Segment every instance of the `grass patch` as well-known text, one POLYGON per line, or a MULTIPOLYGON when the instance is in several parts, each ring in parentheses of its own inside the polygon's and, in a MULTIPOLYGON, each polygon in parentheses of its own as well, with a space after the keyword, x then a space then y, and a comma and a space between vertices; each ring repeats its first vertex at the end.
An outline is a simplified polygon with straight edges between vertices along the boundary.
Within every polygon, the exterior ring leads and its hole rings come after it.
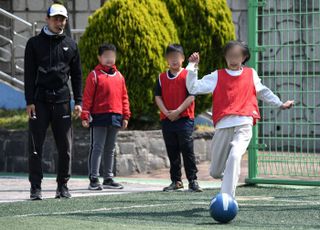
POLYGON ((24 109, 16 110, 8 110, 0 109, 0 127, 4 129, 16 129, 20 130, 27 129, 28 125, 28 118, 25 110, 24 109))
MULTIPOLYGON (((25 109, 14 110, 10 110, 0 109, 0 128, 12 130, 12 129, 17 130, 24 130, 28 129, 28 117, 26 112, 25 109)), ((72 118, 72 123, 74 128, 82 128, 81 122, 81 118, 75 119, 73 115, 72 118)))

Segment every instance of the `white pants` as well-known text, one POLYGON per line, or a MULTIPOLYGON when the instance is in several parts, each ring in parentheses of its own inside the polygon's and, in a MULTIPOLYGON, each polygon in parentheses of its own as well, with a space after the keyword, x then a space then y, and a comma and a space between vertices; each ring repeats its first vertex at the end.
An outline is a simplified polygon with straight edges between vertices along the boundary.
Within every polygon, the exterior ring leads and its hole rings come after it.
POLYGON ((247 148, 249 144, 252 137, 252 125, 246 124, 248 125, 244 125, 227 128, 217 129, 212 140, 211 151, 211 159, 210 174, 214 179, 223 178, 222 182, 221 191, 223 193, 227 193, 235 198, 235 192, 237 184, 239 179, 241 168, 241 159, 247 148))

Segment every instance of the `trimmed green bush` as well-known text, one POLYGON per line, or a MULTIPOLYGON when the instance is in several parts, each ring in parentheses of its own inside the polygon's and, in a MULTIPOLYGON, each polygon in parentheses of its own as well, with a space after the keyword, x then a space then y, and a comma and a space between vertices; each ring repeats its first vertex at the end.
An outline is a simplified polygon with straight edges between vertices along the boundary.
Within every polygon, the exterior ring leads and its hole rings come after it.
MULTIPOLYGON (((201 53, 200 54, 199 76, 210 73, 216 69, 224 67, 225 63, 223 55, 223 48, 228 41, 235 39, 235 31, 231 12, 227 4, 226 0, 163 0, 166 2, 169 13, 176 26, 181 44, 184 48, 186 56, 186 62, 189 55, 196 51, 201 53)), ((197 112, 201 112, 211 107, 211 95, 206 96, 197 96, 196 107, 197 112)))
POLYGON ((179 42, 177 32, 173 23, 168 13, 165 3, 159 0, 142 0, 138 1, 134 0, 111 0, 107 2, 89 18, 89 25, 81 39, 79 45, 84 73, 84 78, 94 68, 97 63, 97 53, 98 47, 101 43, 106 42, 115 44, 117 48, 117 66, 124 76, 125 76, 129 95, 132 114, 134 119, 150 119, 156 122, 158 118, 157 111, 154 101, 154 88, 156 80, 160 72, 165 70, 167 65, 164 56, 165 47, 172 42, 179 42))
MULTIPOLYGON (((97 63, 97 50, 99 45, 104 42, 114 43, 118 50, 117 66, 126 79, 130 100, 132 113, 135 120, 145 120, 158 121, 158 110, 155 105, 153 91, 158 74, 168 68, 163 53, 168 44, 177 42, 183 45, 187 59, 190 54, 195 51, 200 51, 201 59, 199 75, 201 76, 223 66, 224 64, 222 49, 226 42, 235 38, 234 27, 230 10, 225 0, 126 0, 109 0, 89 18, 89 24, 79 43, 84 75, 84 80, 97 63)), ((198 113, 212 106, 210 96, 198 96, 196 106, 198 113)))

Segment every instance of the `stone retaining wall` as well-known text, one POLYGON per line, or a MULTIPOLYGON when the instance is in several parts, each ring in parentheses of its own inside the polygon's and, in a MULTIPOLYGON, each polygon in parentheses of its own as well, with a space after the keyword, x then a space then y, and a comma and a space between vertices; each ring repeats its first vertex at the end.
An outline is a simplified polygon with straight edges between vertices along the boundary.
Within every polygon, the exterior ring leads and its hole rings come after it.
MULTIPOLYGON (((169 164, 161 132, 159 129, 152 131, 122 131, 119 133, 116 148, 115 173, 119 176, 125 176, 137 173, 147 173, 157 169, 168 168, 169 164)), ((27 131, 16 131, 0 130, 0 172, 27 172, 28 168, 27 137, 27 131)), ((72 165, 72 170, 73 174, 82 175, 87 175, 87 161, 89 146, 89 133, 87 130, 77 129, 74 132, 74 141, 72 165)), ((43 169, 45 173, 54 173, 57 165, 57 154, 55 145, 52 134, 49 131, 44 145, 43 158, 43 169)), ((209 160, 209 156, 208 152, 212 133, 202 132, 194 132, 194 139, 195 151, 198 162, 209 160)))

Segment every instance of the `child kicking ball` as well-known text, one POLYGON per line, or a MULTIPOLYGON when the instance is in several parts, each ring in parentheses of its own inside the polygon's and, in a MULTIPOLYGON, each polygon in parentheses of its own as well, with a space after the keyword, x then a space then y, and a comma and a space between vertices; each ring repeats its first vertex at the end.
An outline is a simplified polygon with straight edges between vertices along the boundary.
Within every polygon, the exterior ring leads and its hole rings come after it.
POLYGON ((260 117, 257 98, 269 104, 282 109, 290 109, 293 105, 295 101, 289 100, 284 103, 268 88, 261 83, 261 80, 255 70, 244 65, 250 58, 250 53, 248 47, 244 42, 238 41, 231 41, 225 46, 224 55, 227 64, 227 68, 217 70, 210 74, 204 76, 202 79, 198 80, 197 68, 200 58, 199 53, 194 53, 190 56, 188 65, 187 88, 191 95, 212 93, 212 117, 216 132, 212 140, 211 151, 211 158, 210 175, 214 178, 222 178, 221 193, 226 193, 234 197, 236 188, 239 178, 241 166, 241 159, 247 148, 252 137, 252 127, 260 117))

